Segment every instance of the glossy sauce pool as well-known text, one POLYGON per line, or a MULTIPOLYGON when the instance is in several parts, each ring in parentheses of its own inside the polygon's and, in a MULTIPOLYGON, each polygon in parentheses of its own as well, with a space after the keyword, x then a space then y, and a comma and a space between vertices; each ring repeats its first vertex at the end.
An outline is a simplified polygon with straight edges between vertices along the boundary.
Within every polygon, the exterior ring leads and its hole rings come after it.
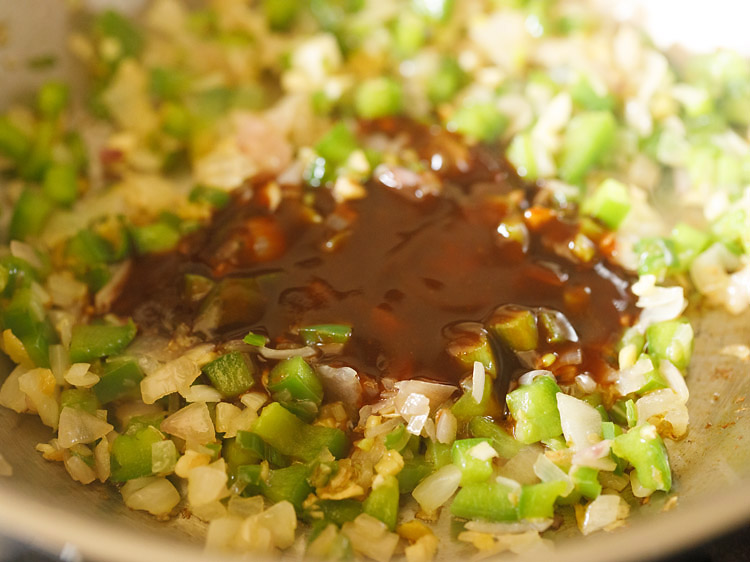
MULTIPOLYGON (((199 305, 183 298, 184 274, 195 273, 216 279, 228 276, 257 279, 263 302, 257 313, 202 335, 218 341, 241 337, 249 331, 267 334, 272 342, 293 340, 298 326, 327 323, 351 324, 353 338, 334 359, 372 377, 419 378, 455 382, 467 374, 446 356, 446 331, 459 322, 484 322, 499 305, 551 308, 563 313, 576 329, 583 360, 573 371, 561 369, 557 378, 588 372, 600 380, 613 362, 615 343, 636 314, 628 276, 598 253, 586 264, 571 258, 568 249, 580 225, 532 201, 538 189, 522 183, 505 161, 499 148, 461 148, 455 137, 406 122, 390 120, 361 126, 360 134, 402 139, 422 166, 420 174, 399 174, 398 168, 377 168, 363 198, 336 203, 327 189, 284 185, 285 198, 272 213, 260 183, 240 189, 205 229, 183 241, 177 251, 138 258, 113 310, 121 314, 132 314, 142 329, 172 330, 180 323, 193 324, 199 305), (527 251, 498 235, 498 225, 510 216, 523 217, 529 231, 527 251)), ((540 351, 564 352, 560 347, 540 351)), ((505 366, 517 371, 519 364, 505 366)))

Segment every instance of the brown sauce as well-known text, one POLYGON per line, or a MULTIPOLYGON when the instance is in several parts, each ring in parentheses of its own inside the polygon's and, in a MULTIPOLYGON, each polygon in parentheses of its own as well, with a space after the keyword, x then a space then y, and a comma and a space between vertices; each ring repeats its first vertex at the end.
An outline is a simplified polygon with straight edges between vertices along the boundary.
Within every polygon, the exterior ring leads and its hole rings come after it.
MULTIPOLYGON (((273 214, 267 211, 258 185, 234 194, 233 203, 217 214, 205 230, 185 240, 177 251, 164 255, 142 257, 135 261, 129 280, 114 307, 114 312, 133 315, 142 328, 170 330, 182 322, 192 325, 199 306, 183 298, 185 272, 217 277, 257 277, 265 304, 257 314, 207 337, 223 340, 242 336, 249 331, 266 333, 275 342, 293 339, 296 326, 340 322, 353 326, 353 337, 337 358, 371 376, 417 377, 455 382, 467 373, 447 358, 445 329, 458 322, 484 322, 498 306, 508 304, 550 308, 564 313, 578 334, 583 363, 556 374, 564 379, 584 370, 601 378, 613 356, 613 346, 636 313, 629 287, 631 279, 599 254, 588 264, 576 263, 560 251, 578 231, 578 225, 556 213, 547 213, 543 226, 531 229, 526 253, 516 243, 501 243, 496 227, 510 212, 519 215, 531 208, 535 187, 522 184, 496 148, 465 149, 454 136, 402 121, 389 120, 375 124, 363 124, 361 134, 401 135, 430 172, 425 177, 440 184, 443 193, 421 197, 387 186, 376 178, 366 184, 367 197, 336 205, 326 188, 285 187, 288 195, 273 214), (308 197, 323 220, 310 224, 303 198, 308 197), (335 241, 335 249, 326 249, 329 241, 335 241)), ((563 354, 566 346, 548 348, 563 354)))

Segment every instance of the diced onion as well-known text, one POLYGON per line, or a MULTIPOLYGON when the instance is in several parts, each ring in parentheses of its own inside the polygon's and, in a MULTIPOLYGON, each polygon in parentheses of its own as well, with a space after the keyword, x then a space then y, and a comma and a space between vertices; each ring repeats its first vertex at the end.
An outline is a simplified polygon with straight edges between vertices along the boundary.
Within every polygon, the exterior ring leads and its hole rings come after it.
POLYGON ((88 363, 77 363, 70 366, 64 376, 64 380, 71 385, 81 388, 90 388, 100 381, 100 377, 89 370, 90 366, 88 363))
POLYGON ((540 453, 533 467, 535 474, 539 477, 542 482, 548 482, 563 481, 566 485, 566 491, 561 495, 566 496, 573 490, 573 483, 569 476, 553 462, 543 453, 540 453))
POLYGON ((682 402, 686 402, 689 398, 689 391, 682 373, 669 360, 661 360, 659 364, 659 370, 671 388, 682 402))
POLYGON ((183 356, 165 364, 152 373, 148 375, 142 380, 140 385, 143 402, 147 404, 152 404, 161 397, 180 391, 180 390, 187 391, 189 387, 201 373, 200 367, 192 360, 189 357, 183 356))
POLYGON ((181 390, 180 393, 188 403, 197 402, 205 402, 209 403, 220 402, 223 397, 219 391, 210 385, 205 385, 195 384, 197 385, 192 385, 186 390, 181 390))
POLYGON ((654 370, 654 366, 650 358, 643 354, 632 367, 623 369, 618 373, 618 377, 616 385, 617 390, 621 396, 626 396, 641 389, 646 383, 646 379, 645 375, 654 370))
POLYGON ((95 464, 94 468, 97 479, 101 482, 105 482, 109 477, 111 473, 111 464, 110 449, 108 440, 106 439, 101 439, 94 449, 94 456, 95 464))
POLYGON ((572 461, 573 465, 589 467, 605 471, 612 471, 616 469, 616 464, 609 455, 611 444, 611 440, 603 440, 587 448, 577 451, 573 456, 572 461))
POLYGON ((679 437, 685 434, 688 424, 688 411, 684 402, 675 391, 670 388, 668 389, 661 389, 653 391, 640 398, 636 403, 636 408, 639 422, 645 422, 654 417, 658 417, 669 423, 672 427, 673 437, 679 437))
POLYGON ((461 472, 459 468, 454 465, 450 464, 445 466, 426 478, 413 490, 412 495, 424 512, 433 513, 449 499, 456 491, 459 485, 461 478, 461 472))
POLYGON ((339 401, 343 403, 350 418, 354 418, 362 400, 362 388, 357 371, 350 367, 334 367, 327 365, 318 365, 316 369, 323 387, 326 397, 331 401, 339 401))
POLYGON ((238 534, 243 521, 240 517, 232 516, 211 520, 206 535, 206 549, 227 549, 233 546, 235 538, 238 534))
POLYGON ((227 505, 228 513, 235 516, 246 517, 256 515, 262 512, 264 508, 264 500, 262 496, 253 496, 245 498, 240 496, 233 495, 230 498, 227 505))
POLYGON ((485 379, 485 369, 483 364, 476 360, 473 365, 472 382, 472 397, 477 404, 481 403, 484 395, 485 379))
POLYGON ((361 514, 353 521, 345 523, 342 527, 342 533, 348 537, 354 550, 379 562, 389 562, 399 541, 399 537, 394 533, 389 533, 384 523, 367 514, 361 514))
POLYGON ((188 478, 188 499, 191 506, 200 506, 218 500, 227 495, 226 485, 227 481, 227 476, 223 459, 206 466, 199 466, 190 471, 188 478))
POLYGON ((601 439, 601 416, 597 410, 587 403, 581 400, 559 392, 556 396, 564 436, 568 442, 572 442, 574 449, 584 449, 601 439))
POLYGON ((294 507, 289 501, 283 500, 273 505, 267 510, 256 516, 258 523, 268 528, 272 535, 274 544, 278 549, 285 549, 291 546, 295 540, 295 531, 297 527, 297 519, 294 507))
POLYGON ((318 353, 312 347, 308 346, 295 348, 281 349, 274 349, 263 346, 257 348, 262 356, 268 359, 275 359, 280 360, 292 357, 300 356, 301 357, 311 357, 316 355, 318 353))
POLYGON ((65 452, 63 458, 64 466, 72 479, 86 485, 92 482, 96 479, 96 472, 79 456, 66 451, 65 452))
POLYGON ((8 376, 0 387, 0 405, 19 413, 26 411, 27 407, 26 394, 20 389, 19 382, 19 378, 28 370, 24 367, 18 365, 8 376))
POLYGON ((126 505, 131 509, 147 511, 154 515, 167 515, 180 501, 180 494, 170 481, 162 477, 146 477, 128 481, 120 490, 126 505))
POLYGON ((687 305, 684 296, 683 288, 678 286, 670 287, 656 287, 656 278, 652 275, 643 275, 632 287, 632 291, 639 299, 635 305, 643 310, 636 325, 642 330, 654 323, 675 319, 681 314, 687 305))
POLYGON ((63 448, 69 448, 78 443, 91 443, 98 439, 102 438, 114 429, 112 425, 96 416, 77 408, 65 407, 60 414, 59 420, 58 439, 59 445, 63 448))
POLYGON ((603 529, 612 525, 627 514, 626 507, 620 504, 625 502, 617 495, 602 494, 589 504, 582 519, 579 523, 581 531, 584 535, 588 535, 596 531, 603 529))
POLYGON ((398 381, 394 386, 398 392, 396 396, 395 402, 397 410, 401 410, 405 401, 413 394, 419 394, 425 396, 429 401, 430 409, 433 409, 445 402, 456 391, 456 387, 451 385, 414 380, 398 381))
POLYGON ((456 438, 458 423, 454 414, 447 408, 443 408, 436 413, 436 438, 438 442, 445 444, 451 444, 456 438))
POLYGON ((489 460, 498 456, 497 452, 487 441, 483 441, 472 447, 467 451, 467 455, 479 460, 484 461, 489 460))
POLYGON ((529 371, 520 376, 518 380, 519 384, 523 385, 527 385, 532 383, 535 379, 541 376, 546 376, 550 377, 554 379, 554 375, 551 371, 538 369, 529 371))
POLYGON ((189 442, 200 444, 209 443, 215 441, 215 429, 205 402, 195 402, 179 410, 165 419, 159 428, 164 432, 181 438, 189 442))

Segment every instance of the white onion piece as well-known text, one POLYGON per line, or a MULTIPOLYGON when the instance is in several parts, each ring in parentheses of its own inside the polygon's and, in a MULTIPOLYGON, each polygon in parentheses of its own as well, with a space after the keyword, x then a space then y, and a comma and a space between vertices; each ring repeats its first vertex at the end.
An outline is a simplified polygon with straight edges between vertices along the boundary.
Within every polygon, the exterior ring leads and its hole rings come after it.
POLYGON ((575 379, 577 385, 581 391, 587 394, 591 394, 596 391, 597 385, 596 381, 588 374, 583 373, 576 376, 575 379))
POLYGON ((586 535, 605 528, 615 523, 618 519, 622 519, 627 512, 627 505, 621 505, 622 499, 617 495, 613 495, 603 494, 598 497, 587 506, 583 519, 580 523, 581 532, 586 535))
POLYGON ((429 401, 429 408, 433 409, 445 402, 456 391, 456 387, 451 385, 414 380, 398 381, 394 386, 398 390, 395 400, 396 409, 400 411, 404 403, 411 394, 420 394, 426 397, 429 401))
POLYGON ((100 381, 100 376, 90 372, 90 364, 86 363, 77 363, 70 366, 64 376, 64 380, 71 385, 81 388, 90 388, 100 381))
POLYGON ((44 391, 49 387, 50 378, 54 382, 54 376, 50 370, 40 368, 24 372, 18 379, 18 387, 28 398, 36 409, 39 416, 44 424, 57 430, 59 418, 59 405, 56 398, 44 391))
POLYGON ((76 279, 70 272, 52 272, 47 279, 46 287, 52 301, 56 305, 62 308, 69 309, 82 301, 86 295, 88 290, 87 285, 76 279))
POLYGON ((105 482, 109 477, 111 473, 111 462, 109 442, 107 439, 101 439, 94 449, 95 466, 94 467, 97 478, 100 482, 105 482))
POLYGON ((586 402, 563 393, 558 393, 556 397, 563 433, 567 441, 573 443, 573 447, 580 450, 588 447, 594 443, 601 440, 601 416, 597 410, 586 402))
POLYGON ((253 496, 245 498, 240 496, 233 495, 230 498, 227 505, 228 513, 235 516, 246 517, 256 515, 262 512, 265 506, 263 496, 253 496))
POLYGON ((449 499, 457 491, 461 478, 461 472, 459 468, 454 465, 450 464, 445 466, 426 478, 413 490, 412 495, 418 503, 423 511, 427 513, 433 513, 449 499))
POLYGON ((233 544, 243 522, 243 518, 232 516, 211 520, 206 535, 206 547, 208 550, 215 549, 229 549, 233 544))
POLYGON ((126 505, 131 509, 147 511, 154 515, 167 515, 180 501, 180 495, 176 488, 166 478, 158 477, 146 477, 128 481, 120 490, 126 505))
POLYGON ((108 312, 112 304, 119 295, 123 287, 129 276, 131 268, 131 259, 124 262, 113 267, 111 276, 107 283, 94 295, 94 303, 97 313, 102 314, 108 312))
POLYGON ((684 296, 683 288, 678 286, 670 287, 656 287, 656 278, 652 275, 643 275, 632 287, 632 292, 639 297, 636 306, 643 309, 636 326, 642 330, 654 323, 675 319, 680 315, 687 305, 684 296))
POLYGON ((546 376, 550 377, 554 379, 554 375, 551 371, 538 369, 529 371, 520 376, 518 380, 519 384, 523 385, 527 385, 532 383, 535 379, 542 376, 546 376))
POLYGON ((27 407, 27 403, 26 394, 20 388, 19 383, 19 379, 28 369, 19 365, 8 376, 0 387, 0 405, 19 413, 26 411, 27 407))
POLYGON ((481 403, 484 395, 485 379, 486 378, 484 365, 478 361, 474 361, 472 377, 472 397, 477 404, 481 403))
POLYGON ((385 524, 370 515, 362 513, 353 521, 345 523, 342 527, 342 533, 350 540, 354 550, 379 562, 389 562, 398 544, 399 538, 397 534, 388 532, 385 524))
POLYGON ((316 355, 316 350, 309 346, 296 348, 282 349, 274 349, 263 346, 257 348, 262 356, 268 359, 279 359, 279 360, 297 356, 304 357, 311 357, 316 355))
POLYGON ((574 487, 574 486, 570 477, 547 457, 544 453, 540 453, 533 467, 535 473, 542 482, 549 482, 562 481, 566 483, 566 488, 562 496, 564 497, 571 493, 574 487))
POLYGON ((541 446, 534 444, 523 448, 499 469, 498 474, 502 476, 516 481, 522 484, 533 484, 539 482, 539 479, 534 472, 533 467, 538 458, 539 454, 543 452, 541 446))
POLYGON ((179 390, 180 395, 184 397, 186 401, 190 403, 195 402, 202 402, 213 403, 222 401, 223 395, 216 389, 209 385, 202 385, 192 385, 186 390, 179 390))
POLYGON ((578 451, 573 455, 572 462, 573 466, 583 466, 605 471, 612 471, 616 469, 616 464, 609 455, 612 440, 603 440, 587 448, 578 451))
POLYGON ((206 403, 202 402, 195 402, 179 410, 165 419, 159 428, 164 432, 179 437, 187 441, 199 444, 205 444, 215 441, 215 430, 206 403))
POLYGON ((671 388, 682 402, 687 402, 689 398, 689 391, 682 373, 668 360, 661 360, 659 364, 659 370, 671 388))
POLYGON ((85 444, 90 443, 105 436, 114 429, 112 425, 96 416, 77 408, 65 407, 60 414, 59 420, 58 439, 59 445, 63 448, 69 448, 76 444, 81 443, 85 444))
POLYGON ((467 451, 467 455, 472 457, 481 461, 487 461, 498 456, 497 452, 487 441, 483 441, 472 447, 467 451))
POLYGON ((16 240, 11 240, 9 244, 10 253, 15 257, 25 261, 34 268, 39 269, 43 269, 44 267, 35 249, 30 244, 16 240))
POLYGON ((275 504, 265 511, 255 516, 257 523, 263 525, 271 532, 274 544, 278 548, 283 550, 290 547, 295 542, 295 531, 297 527, 297 519, 294 507, 289 501, 284 500, 275 504))
POLYGON ((673 389, 669 388, 654 391, 640 398, 636 403, 636 407, 639 423, 647 422, 651 417, 661 417, 672 426, 674 437, 678 437, 682 435, 687 431, 688 421, 688 411, 685 404, 673 389))
POLYGON ((226 471, 224 459, 218 459, 220 460, 206 466, 201 466, 194 468, 189 472, 188 479, 188 499, 191 506, 201 506, 221 499, 228 494, 226 487, 228 477, 226 471))
POLYGON ((190 386, 201 373, 200 367, 191 354, 187 354, 166 363, 144 378, 140 385, 143 402, 147 404, 152 404, 161 397, 180 391, 187 391, 190 386))
POLYGON ((323 387, 327 399, 331 401, 338 401, 342 402, 350 418, 354 419, 362 401, 362 389, 359 377, 357 371, 350 367, 334 367, 327 365, 318 365, 316 369, 323 387))
POLYGON ((427 397, 418 393, 413 393, 408 395, 398 411, 407 423, 407 431, 415 435, 419 435, 424 427, 430 413, 430 403, 427 397))
POLYGON ((458 423, 456 418, 449 408, 443 408, 436 413, 436 438, 438 442, 445 444, 450 444, 454 442, 456 437, 458 423))
POLYGON ((74 480, 86 485, 92 482, 96 479, 96 472, 80 457, 73 454, 66 450, 63 454, 63 459, 64 467, 71 477, 74 480))
POLYGON ((632 367, 623 369, 619 372, 616 386, 618 393, 622 396, 626 396, 641 389, 646 383, 646 374, 654 370, 654 366, 651 360, 648 356, 642 355, 632 367))

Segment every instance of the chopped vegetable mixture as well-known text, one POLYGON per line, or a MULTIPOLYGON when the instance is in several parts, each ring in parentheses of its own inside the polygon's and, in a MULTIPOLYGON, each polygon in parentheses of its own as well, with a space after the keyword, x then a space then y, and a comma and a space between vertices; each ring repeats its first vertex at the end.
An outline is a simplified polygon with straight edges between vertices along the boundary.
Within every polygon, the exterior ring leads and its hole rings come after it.
POLYGON ((54 80, 0 117, 0 348, 17 365, 0 385, 0 405, 39 417, 54 433, 36 448, 83 484, 107 481, 118 487, 127 506, 163 518, 194 517, 207 522, 207 546, 228 551, 274 552, 299 543, 310 558, 428 561, 441 549, 463 544, 484 554, 550 548, 552 531, 574 521, 584 535, 625 525, 630 507, 674 491, 667 446, 688 431, 688 373, 694 333, 684 314, 690 294, 739 315, 750 306, 750 62, 729 51, 672 61, 635 28, 590 11, 586 2, 377 0, 210 0, 190 10, 177 0, 153 0, 135 19, 114 11, 85 14, 69 45, 91 76, 84 94, 54 80), (455 522, 453 539, 434 530, 440 518, 455 522))

